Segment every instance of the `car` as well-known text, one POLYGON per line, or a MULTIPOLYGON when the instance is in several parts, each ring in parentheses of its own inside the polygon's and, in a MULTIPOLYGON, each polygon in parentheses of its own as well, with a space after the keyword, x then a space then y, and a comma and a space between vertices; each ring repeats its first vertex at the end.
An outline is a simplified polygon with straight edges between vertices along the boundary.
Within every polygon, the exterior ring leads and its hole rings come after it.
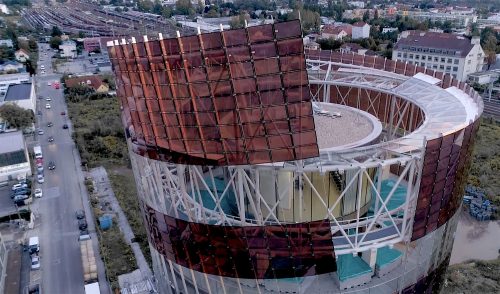
POLYGON ((51 98, 50 97, 46 97, 45 101, 46 100, 47 101, 51 101, 51 98))
POLYGON ((32 270, 36 270, 40 269, 40 257, 38 255, 34 254, 31 257, 31 268, 32 270))
POLYGON ((19 183, 20 184, 16 184, 12 186, 12 191, 13 191, 23 188, 27 188, 28 186, 27 184, 19 183))
POLYGON ((49 170, 54 170, 55 168, 56 167, 54 162, 52 161, 50 161, 48 166, 49 170))
POLYGON ((23 194, 21 195, 17 195, 13 197, 14 201, 18 201, 28 199, 29 197, 29 195, 27 194, 23 194))
POLYGON ((42 111, 40 110, 38 110, 37 113, 37 115, 42 115, 42 111))
POLYGON ((66 113, 67 112, 63 111, 62 110, 61 115, 65 115, 66 113))
POLYGON ((64 124, 63 127, 63 129, 68 129, 68 125, 66 124, 64 124))
POLYGON ((50 81, 46 84, 49 86, 51 86, 51 82, 50 81))
POLYGON ((82 210, 77 210, 75 213, 77 219, 84 219, 85 217, 85 212, 82 210))
POLYGON ((38 135, 43 135, 44 133, 44 131, 42 130, 38 130, 38 135))
POLYGON ((78 226, 80 230, 86 230, 87 228, 87 224, 85 219, 79 219, 78 222, 78 226))
POLYGON ((45 106, 46 109, 50 109, 51 107, 51 106, 48 102, 45 106))
POLYGON ((51 135, 48 139, 48 142, 53 142, 54 140, 54 139, 51 135))
POLYGON ((37 172, 40 174, 42 174, 44 170, 43 165, 39 165, 41 166, 37 166, 37 172))
POLYGON ((41 72, 41 74, 45 74, 46 73, 43 69, 41 72))
POLYGON ((41 198, 43 196, 43 192, 41 188, 37 188, 36 190, 35 188, 34 196, 37 198, 41 198))
POLYGON ((36 164, 39 165, 43 164, 43 158, 37 158, 36 160, 36 164))
POLYGON ((47 122, 47 127, 52 127, 53 125, 52 121, 51 123, 50 121, 48 124, 47 122))
POLYGON ((37 182, 40 184, 44 183, 44 176, 39 174, 38 176, 37 174, 37 182))
POLYGON ((39 95, 41 96, 38 96, 38 99, 43 99, 43 96, 39 95))

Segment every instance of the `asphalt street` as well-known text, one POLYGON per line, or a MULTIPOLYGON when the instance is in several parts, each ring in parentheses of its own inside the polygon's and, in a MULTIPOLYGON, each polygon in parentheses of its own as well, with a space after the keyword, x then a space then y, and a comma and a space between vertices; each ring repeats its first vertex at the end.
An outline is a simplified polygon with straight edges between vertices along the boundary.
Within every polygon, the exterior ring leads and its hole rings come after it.
POLYGON ((81 190, 78 169, 80 168, 75 161, 75 146, 70 133, 70 129, 63 129, 63 124, 70 123, 66 115, 60 115, 63 111, 67 112, 62 89, 54 89, 48 82, 60 81, 61 75, 52 73, 50 52, 46 51, 48 44, 40 44, 40 57, 44 59, 38 63, 39 73, 42 63, 45 67, 46 74, 38 74, 36 78, 38 88, 36 94, 44 99, 38 99, 37 110, 41 110, 41 115, 37 115, 38 127, 44 130, 44 135, 38 135, 38 141, 42 147, 45 169, 45 181, 42 185, 44 195, 32 205, 33 210, 39 218, 38 235, 40 237, 41 257, 42 285, 44 293, 67 293, 84 294, 84 288, 80 249, 78 241, 79 232, 75 213, 76 209, 82 209, 81 190), (50 161, 54 162, 56 166, 55 170, 48 170, 47 166, 50 161), (55 141, 50 143, 46 140, 52 135, 55 141), (49 122, 53 123, 53 127, 46 127, 49 122), (50 104, 51 108, 46 110, 46 104, 50 104), (51 97, 51 101, 46 101, 47 97, 51 97), (47 57, 43 54, 47 52, 47 57))

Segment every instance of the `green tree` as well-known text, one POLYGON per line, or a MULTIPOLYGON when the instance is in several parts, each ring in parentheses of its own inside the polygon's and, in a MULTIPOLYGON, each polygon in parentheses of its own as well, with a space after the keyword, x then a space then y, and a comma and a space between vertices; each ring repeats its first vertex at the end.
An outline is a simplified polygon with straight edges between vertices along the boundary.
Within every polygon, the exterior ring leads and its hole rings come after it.
POLYGON ((245 13, 240 13, 239 15, 231 17, 229 24, 231 28, 231 29, 235 29, 242 28, 245 26, 245 20, 249 21, 249 16, 245 13))
POLYGON ((54 26, 52 28, 51 36, 53 37, 60 36, 62 35, 62 31, 58 28, 60 27, 54 26))
POLYGON ((60 37, 59 36, 55 36, 51 38, 49 42, 51 48, 55 49, 59 49, 59 45, 63 44, 62 43, 62 41, 60 37))
POLYGON ((369 18, 370 20, 370 15, 369 10, 366 10, 363 15, 362 19, 364 22, 368 22, 369 18))
POLYGON ((23 129, 29 127, 33 124, 34 120, 34 115, 32 110, 26 110, 20 107, 15 104, 8 103, 0 106, 0 117, 7 121, 11 127, 19 129, 23 129))
POLYGON ((220 15, 216 8, 214 7, 215 6, 211 7, 209 11, 205 14, 205 17, 210 18, 216 18, 220 16, 220 15))
POLYGON ((6 46, 0 46, 0 60, 4 61, 7 60, 13 60, 15 57, 15 52, 13 48, 10 48, 6 46))
POLYGON ((195 11, 195 10, 190 0, 178 0, 176 3, 176 11, 178 14, 187 15, 194 15, 195 11))

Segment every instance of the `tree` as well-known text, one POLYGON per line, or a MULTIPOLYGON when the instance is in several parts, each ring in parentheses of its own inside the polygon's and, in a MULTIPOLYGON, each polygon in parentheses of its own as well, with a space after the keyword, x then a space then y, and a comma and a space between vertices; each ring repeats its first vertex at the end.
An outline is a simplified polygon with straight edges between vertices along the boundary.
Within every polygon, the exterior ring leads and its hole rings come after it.
POLYGON ((239 15, 231 17, 229 24, 231 28, 231 29, 235 29, 242 28, 245 26, 245 20, 249 21, 249 16, 245 13, 240 13, 239 15))
POLYGON ((205 17, 210 18, 216 18, 220 16, 220 14, 219 13, 215 7, 211 7, 209 11, 205 14, 205 17))
POLYGON ((365 23, 366 22, 370 19, 370 15, 369 10, 366 10, 363 15, 362 19, 365 23))
POLYGON ((51 48, 55 49, 59 49, 59 45, 63 44, 62 43, 62 41, 60 37, 58 36, 54 36, 56 37, 52 37, 49 42, 51 48))
POLYGON ((495 51, 485 51, 486 58, 487 70, 490 70, 490 67, 494 64, 496 63, 496 55, 495 51))
POLYGON ((35 64, 31 61, 33 60, 27 59, 25 63, 26 67, 26 71, 31 75, 29 76, 33 76, 36 72, 36 62, 35 64))
POLYGON ((33 124, 34 120, 34 115, 32 110, 26 110, 20 107, 15 104, 8 103, 0 106, 0 115, 4 120, 8 122, 11 127, 19 129, 23 129, 29 127, 33 124))
POLYGON ((178 0, 176 3, 176 11, 178 14, 187 15, 193 15, 195 12, 195 10, 190 0, 178 0))
POLYGON ((52 28, 51 36, 53 37, 60 36, 62 35, 62 31, 58 28, 60 27, 54 26, 52 28))

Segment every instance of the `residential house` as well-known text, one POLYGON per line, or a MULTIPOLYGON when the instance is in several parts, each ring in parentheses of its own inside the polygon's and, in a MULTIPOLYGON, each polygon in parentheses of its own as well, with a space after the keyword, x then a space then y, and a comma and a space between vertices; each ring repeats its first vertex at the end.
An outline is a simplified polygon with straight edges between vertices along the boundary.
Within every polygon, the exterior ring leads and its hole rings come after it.
POLYGON ((66 58, 76 58, 77 56, 76 42, 75 42, 71 40, 67 41, 64 41, 60 46, 59 44, 59 49, 62 51, 60 55, 61 57, 66 58))
POLYGON ((16 60, 20 61, 21 62, 26 62, 26 60, 29 60, 29 52, 21 48, 15 52, 15 56, 16 60))
POLYGON ((479 37, 474 37, 470 40, 464 37, 452 34, 444 33, 428 32, 415 30, 415 31, 403 31, 394 47, 392 58, 394 60, 406 61, 411 64, 429 68, 449 74, 461 81, 467 80, 468 75, 482 70, 482 68, 485 63, 485 54, 481 46, 479 37))
POLYGON ((325 26, 321 32, 321 39, 327 39, 342 40, 348 36, 349 36, 347 32, 341 27, 335 27, 331 25, 327 25, 329 26, 325 26))
POLYGON ((370 25, 367 24, 367 23, 360 21, 362 22, 357 22, 352 25, 352 39, 354 40, 358 39, 369 38, 370 34, 370 25))
POLYGON ((95 92, 100 93, 106 93, 109 91, 109 87, 107 83, 103 82, 102 77, 101 77, 97 75, 92 75, 90 76, 83 76, 71 78, 66 79, 65 82, 66 87, 70 88, 75 87, 79 85, 83 85, 92 88, 95 92))
POLYGON ((354 43, 344 43, 339 49, 340 52, 345 53, 349 53, 361 55, 372 56, 376 56, 377 54, 373 50, 367 49, 358 44, 354 43))
POLYGON ((6 61, 5 63, 1 64, 0 65, 0 72, 5 73, 13 73, 24 72, 25 70, 24 64, 14 61, 6 61))
POLYGON ((9 48, 13 48, 13 43, 11 39, 0 39, 0 46, 5 46, 9 48))

